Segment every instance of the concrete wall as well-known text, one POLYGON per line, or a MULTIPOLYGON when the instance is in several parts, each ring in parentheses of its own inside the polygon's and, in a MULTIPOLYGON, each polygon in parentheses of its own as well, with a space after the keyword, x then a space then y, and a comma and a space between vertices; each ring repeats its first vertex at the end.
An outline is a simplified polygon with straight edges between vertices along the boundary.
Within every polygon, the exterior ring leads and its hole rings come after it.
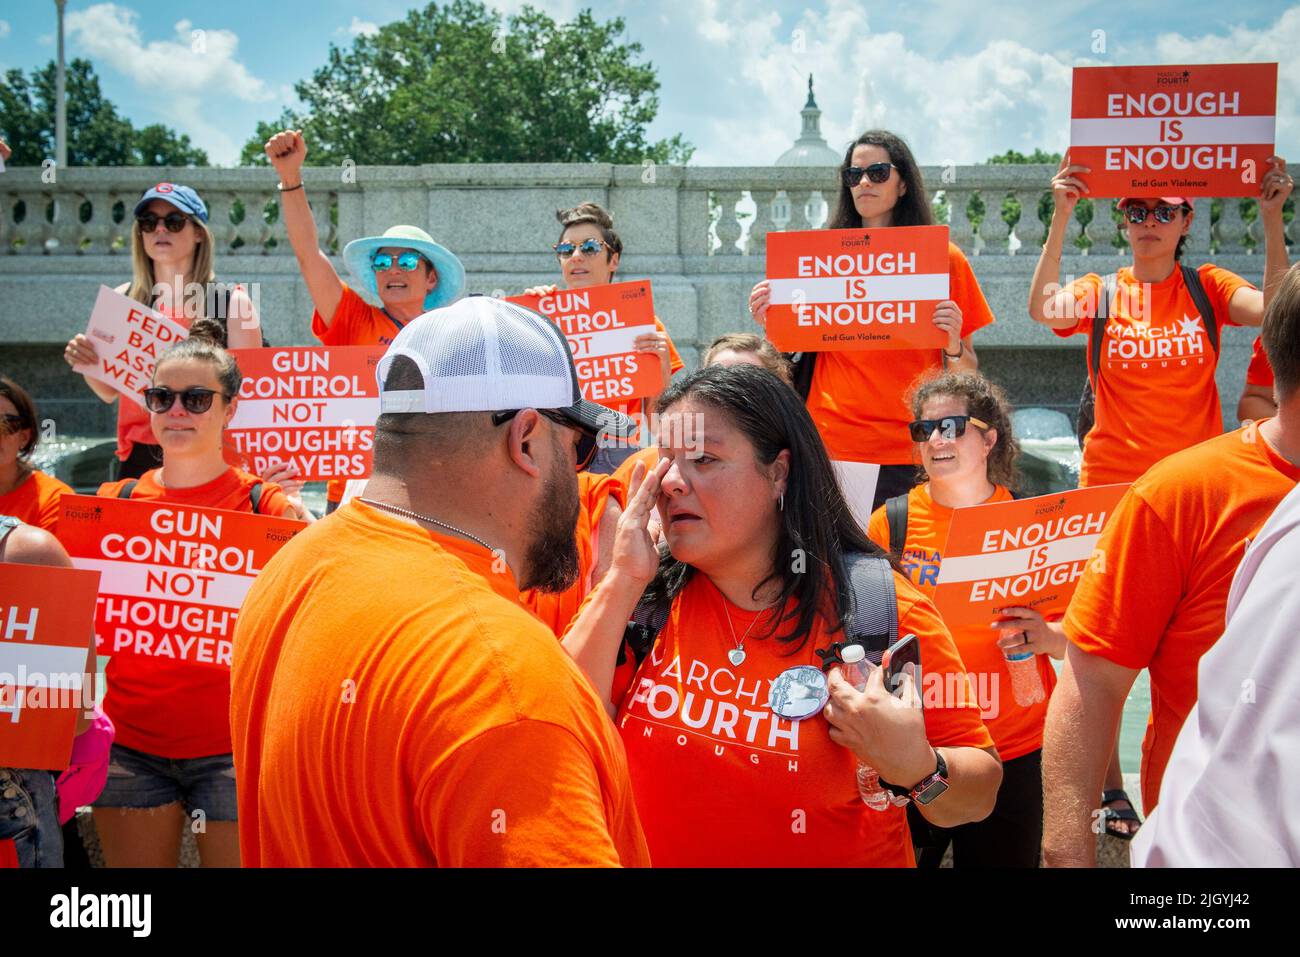
MULTIPOLYGON (((657 309, 690 367, 703 347, 722 332, 752 329, 746 307, 749 288, 762 276, 766 232, 779 228, 812 228, 804 210, 815 191, 833 202, 834 170, 795 168, 700 168, 522 164, 309 169, 305 183, 317 214, 323 248, 336 252, 353 237, 380 233, 394 223, 418 224, 464 259, 472 292, 508 295, 558 276, 551 245, 559 234, 553 211, 591 198, 611 209, 626 248, 621 276, 652 279, 657 309), (794 210, 795 222, 773 222, 773 203, 794 210)), ((130 277, 128 238, 133 202, 154 182, 170 179, 195 186, 208 204, 219 249, 218 277, 252 285, 271 342, 308 344, 312 308, 275 211, 275 173, 264 169, 218 170, 70 169, 45 183, 40 170, 11 168, 0 176, 0 368, 20 379, 40 400, 41 410, 62 432, 111 432, 112 414, 61 361, 61 345, 84 327, 99 284, 118 285, 130 277)), ((1018 405, 1044 405, 1073 410, 1083 381, 1083 336, 1066 343, 1029 321, 1024 304, 1043 228, 1034 213, 1054 170, 1043 166, 973 166, 923 171, 942 204, 954 241, 966 251, 999 322, 975 337, 986 373, 1002 382, 1018 405), (1014 227, 992 214, 976 223, 971 206, 977 195, 986 209, 997 210, 1008 195, 1019 200, 1024 211, 1014 227)), ((1212 226, 1207 202, 1200 205, 1186 262, 1213 260, 1259 284, 1263 256, 1249 251, 1251 232, 1234 201, 1212 226)), ((1115 228, 1099 219, 1086 226, 1076 220, 1071 234, 1091 241, 1090 253, 1065 256, 1062 276, 1112 271, 1128 259, 1115 228)), ((1232 424, 1254 331, 1227 329, 1218 376, 1228 424, 1232 424)))

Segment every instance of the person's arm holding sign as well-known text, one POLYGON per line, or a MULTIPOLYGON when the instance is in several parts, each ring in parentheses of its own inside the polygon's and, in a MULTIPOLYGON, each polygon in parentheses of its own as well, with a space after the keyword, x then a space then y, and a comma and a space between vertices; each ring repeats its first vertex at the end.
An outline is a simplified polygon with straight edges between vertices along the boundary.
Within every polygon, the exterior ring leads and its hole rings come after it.
POLYGON ((1289 260, 1283 215, 1283 206, 1293 190, 1293 180, 1287 172, 1285 159, 1274 155, 1269 160, 1272 167, 1263 177, 1258 201, 1259 217, 1264 233, 1265 260, 1263 290, 1240 288, 1233 294, 1229 304, 1229 311, 1232 322, 1242 325, 1259 327, 1262 323, 1266 309, 1289 267, 1289 260))
POLYGON ((307 150, 301 131, 286 130, 274 135, 265 145, 265 151, 279 177, 281 212, 291 246, 298 261, 303 278, 316 310, 327 327, 331 324, 343 296, 344 286, 336 270, 318 244, 317 227, 303 186, 302 169, 307 150))
POLYGON ((962 313, 957 303, 951 300, 945 300, 937 304, 933 318, 934 324, 948 336, 948 342, 943 348, 945 370, 951 372, 977 372, 978 362, 970 337, 961 337, 962 313))
POLYGON ((1071 165, 1068 152, 1051 182, 1054 207, 1048 233, 1032 278, 1028 305, 1030 317, 1036 322, 1054 329, 1069 329, 1077 325, 1075 297, 1060 286, 1060 268, 1067 228, 1080 198, 1089 191, 1080 176, 1091 171, 1085 166, 1071 165))

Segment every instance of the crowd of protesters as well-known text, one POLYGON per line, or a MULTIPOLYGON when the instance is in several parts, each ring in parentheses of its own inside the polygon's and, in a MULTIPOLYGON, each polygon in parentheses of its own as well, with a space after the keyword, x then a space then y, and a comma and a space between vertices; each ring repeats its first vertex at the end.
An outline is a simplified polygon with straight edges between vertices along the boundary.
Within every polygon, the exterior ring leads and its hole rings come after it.
MULTIPOLYGON (((1294 731, 1295 706, 1271 697, 1243 731, 1231 681, 1267 672, 1294 695, 1294 593, 1281 582, 1297 546, 1296 485, 1300 478, 1300 272, 1288 269, 1282 209, 1294 185, 1276 156, 1260 183, 1264 289, 1212 264, 1181 264, 1196 206, 1190 197, 1120 198, 1131 264, 1059 284, 1066 227, 1091 172, 1065 158, 1051 185, 1055 209, 1028 296, 1028 316, 1060 335, 1088 337, 1088 388, 1081 408, 1082 486, 1130 483, 1063 618, 1012 604, 992 623, 949 628, 935 604, 935 583, 955 510, 1016 498, 1018 449, 1006 392, 980 374, 973 336, 995 319, 964 252, 948 246, 949 296, 933 312, 944 345, 928 350, 784 353, 742 328, 717 339, 690 374, 660 318, 632 346, 658 364, 654 395, 605 407, 585 400, 566 337, 544 316, 511 302, 468 295, 462 262, 421 227, 400 224, 345 246, 346 282, 322 249, 301 173, 309 144, 291 129, 267 141, 288 237, 314 308, 309 331, 321 344, 382 346, 372 477, 351 489, 332 481, 324 518, 308 510, 293 466, 249 473, 226 441, 243 377, 232 350, 267 346, 253 302, 240 285, 192 302, 180 290, 216 284, 216 256, 205 203, 189 186, 158 183, 134 207, 131 280, 117 289, 189 330, 158 359, 140 406, 88 375, 89 389, 118 408, 116 461, 98 495, 239 511, 308 523, 258 574, 239 612, 230 672, 132 654, 109 657, 102 713, 83 716, 66 772, 0 767, 0 863, 48 867, 79 859, 73 809, 90 804, 107 866, 172 866, 186 822, 201 813, 198 852, 204 866, 658 865, 663 866, 940 866, 1091 865, 1099 831, 1136 844, 1145 863, 1297 863, 1270 734, 1294 731), (1185 327, 1192 315, 1211 348, 1194 363, 1102 362, 1105 344, 1133 329, 1185 327), (1143 825, 1124 787, 1117 754, 1121 707, 1141 670, 1151 673, 1152 713, 1141 756, 1143 825), (1224 435, 1215 372, 1223 325, 1262 326, 1238 409, 1244 427, 1224 435), (855 682, 846 651, 872 629, 890 638, 884 661, 911 636, 925 668, 903 668, 890 688, 878 653, 855 682), (869 523, 858 522, 837 477, 836 461, 881 466, 869 523), (947 688, 986 680, 1000 695, 992 711, 965 695, 930 697, 921 679, 947 688), (1012 700, 1010 661, 1030 659, 1044 693, 1035 701, 1012 700)), ((0 377, 0 560, 70 566, 58 530, 63 483, 30 465, 41 432, 35 403, 15 378, 0 377)), ((933 225, 933 207, 918 165, 901 136, 871 129, 845 150, 827 230, 933 225)), ((588 201, 558 213, 557 283, 524 291, 539 296, 616 282, 625 248, 609 211, 588 201)), ((748 315, 762 327, 773 297, 767 279, 752 287, 748 315)), ((78 334, 64 351, 70 367, 97 361, 95 344, 78 334)))

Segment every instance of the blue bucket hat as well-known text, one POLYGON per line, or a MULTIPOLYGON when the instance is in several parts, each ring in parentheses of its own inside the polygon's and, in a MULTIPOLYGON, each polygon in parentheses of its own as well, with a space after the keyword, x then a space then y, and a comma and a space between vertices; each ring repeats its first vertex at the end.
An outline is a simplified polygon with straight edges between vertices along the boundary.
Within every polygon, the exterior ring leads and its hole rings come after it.
POLYGON ((426 311, 450 305, 462 297, 466 286, 465 270, 460 260, 451 252, 435 242, 424 230, 406 224, 390 227, 382 236, 355 239, 343 249, 343 257, 352 275, 360 288, 379 299, 375 272, 370 264, 375 252, 384 247, 414 250, 432 263, 438 277, 438 283, 425 298, 423 306, 426 311))
POLYGON ((195 190, 187 186, 163 182, 149 189, 138 202, 134 209, 134 215, 139 215, 142 210, 151 200, 160 199, 172 205, 182 212, 190 214, 207 223, 209 218, 206 206, 195 190))

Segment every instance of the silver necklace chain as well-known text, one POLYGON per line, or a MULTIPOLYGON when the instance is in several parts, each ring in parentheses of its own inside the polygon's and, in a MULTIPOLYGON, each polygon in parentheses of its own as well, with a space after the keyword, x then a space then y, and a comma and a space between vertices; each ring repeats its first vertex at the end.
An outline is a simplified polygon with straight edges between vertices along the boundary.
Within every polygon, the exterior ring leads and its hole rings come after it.
POLYGON ((753 627, 768 609, 760 609, 756 616, 745 630, 738 642, 737 640, 733 622, 728 609, 724 603, 723 610, 732 634, 733 642, 737 650, 743 652, 744 643, 753 627))
POLYGON ((444 528, 469 539, 481 545, 491 553, 496 554, 497 550, 480 538, 463 530, 442 521, 393 505, 372 500, 360 496, 357 500, 376 508, 407 517, 444 528))

